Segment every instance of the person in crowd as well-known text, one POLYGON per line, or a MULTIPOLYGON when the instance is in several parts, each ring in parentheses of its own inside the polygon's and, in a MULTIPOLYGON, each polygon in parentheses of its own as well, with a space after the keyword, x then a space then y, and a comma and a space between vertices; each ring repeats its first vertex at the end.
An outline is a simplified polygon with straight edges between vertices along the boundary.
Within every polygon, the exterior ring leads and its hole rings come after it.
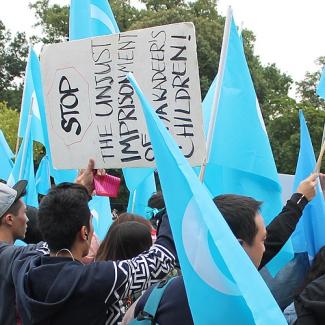
POLYGON ((126 212, 122 212, 124 213, 119 214, 117 219, 116 219, 112 225, 113 225, 129 221, 135 221, 144 224, 149 230, 150 231, 153 243, 155 242, 157 233, 156 229, 152 226, 151 222, 145 218, 139 215, 131 213, 126 212))
MULTIPOLYGON (((101 244, 97 253, 96 261, 106 261, 110 260, 114 261, 130 259, 150 249, 152 245, 152 241, 150 229, 146 224, 135 221, 126 221, 121 223, 113 223, 101 244)), ((124 314, 129 307, 141 294, 141 291, 136 293, 132 294, 120 302, 120 307, 124 314)))
POLYGON ((4 183, 0 183, 0 325, 16 325, 18 317, 16 311, 15 290, 12 278, 12 268, 14 261, 27 252, 33 252, 37 251, 41 254, 46 254, 48 251, 46 244, 42 242, 36 245, 30 245, 17 247, 12 244, 18 239, 23 240, 25 237, 28 222, 28 218, 26 215, 26 207, 22 199, 26 191, 27 181, 21 180, 12 187, 10 187, 4 183))
POLYGON ((24 324, 103 324, 117 324, 121 318, 119 306, 119 301, 127 297, 134 292, 143 290, 166 275, 174 267, 176 252, 172 237, 167 215, 163 217, 156 243, 146 252, 130 260, 93 262, 87 265, 81 264, 81 259, 88 254, 89 248, 93 233, 92 218, 88 205, 88 201, 93 190, 93 175, 94 161, 90 160, 88 167, 82 174, 84 180, 78 184, 63 183, 51 189, 41 202, 39 209, 39 223, 42 234, 50 249, 50 256, 35 255, 25 254, 15 261, 12 274, 16 290, 16 297, 18 310, 24 324))
POLYGON ((120 260, 130 259, 149 249, 152 245, 152 241, 150 229, 144 224, 137 221, 128 221, 120 223, 113 223, 108 231, 97 252, 96 261, 104 261, 111 260, 115 261, 120 260))
POLYGON ((30 206, 27 205, 26 210, 26 215, 28 219, 27 228, 24 241, 28 244, 36 244, 42 241, 43 241, 43 239, 39 228, 38 221, 38 209, 34 207, 30 206))
POLYGON ((152 227, 150 221, 139 215, 132 213, 124 212, 120 214, 119 214, 117 218, 112 225, 118 224, 130 221, 133 221, 141 223, 146 226, 149 230, 151 233, 152 227))
MULTIPOLYGON (((222 195, 215 197, 213 201, 216 205, 232 231, 255 266, 259 269, 266 265, 280 250, 293 232, 305 206, 315 196, 316 190, 317 175, 313 174, 301 183, 298 188, 284 207, 279 215, 265 228, 263 219, 259 211, 262 203, 252 198, 239 195, 222 195)), ((193 321, 186 294, 183 277, 179 276, 165 289, 156 313, 154 317, 155 322, 161 325, 175 324, 182 325, 192 325, 193 321)), ((143 308, 153 288, 154 287, 150 287, 141 298, 132 305, 123 319, 122 324, 127 324, 137 317, 141 318, 152 319, 151 315, 143 315, 143 308)))
POLYGON ((325 246, 323 246, 316 255, 309 271, 306 277, 305 282, 301 289, 299 294, 296 297, 294 301, 294 308, 291 304, 287 313, 292 324, 299 325, 320 325, 325 324, 325 246), (295 318, 297 318, 294 323, 295 318))
POLYGON ((159 222, 160 218, 165 212, 165 204, 162 192, 158 191, 151 196, 148 201, 148 207, 146 212, 147 216, 147 219, 149 219, 154 229, 157 229, 159 222))

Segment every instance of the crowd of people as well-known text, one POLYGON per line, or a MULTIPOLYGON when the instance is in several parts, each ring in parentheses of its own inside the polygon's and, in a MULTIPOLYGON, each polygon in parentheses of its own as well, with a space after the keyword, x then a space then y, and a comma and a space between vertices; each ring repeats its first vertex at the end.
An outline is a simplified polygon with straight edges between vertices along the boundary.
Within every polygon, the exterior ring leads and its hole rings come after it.
MULTIPOLYGON (((28 182, 20 180, 13 188, 0 182, 0 325, 23 324, 140 324, 175 324, 194 324, 171 231, 162 193, 154 194, 148 203, 150 207, 150 221, 143 217, 128 213, 118 214, 102 242, 95 236, 88 204, 93 192, 94 161, 90 160, 87 169, 81 172, 75 183, 63 183, 53 187, 41 200, 39 209, 27 208, 22 200, 28 182), (156 309, 148 308, 149 303, 159 291, 159 300, 154 303, 156 309), (19 239, 27 241, 28 246, 15 246, 14 242, 19 239)), ((315 196, 318 175, 313 174, 299 184, 296 191, 287 202, 278 216, 266 227, 260 212, 261 202, 246 196, 230 194, 216 196, 213 200, 232 231, 256 268, 261 269, 278 253, 294 231, 305 207, 315 196)), ((302 286, 295 289, 294 302, 284 311, 289 323, 302 324, 325 324, 325 250, 321 248, 302 286)))

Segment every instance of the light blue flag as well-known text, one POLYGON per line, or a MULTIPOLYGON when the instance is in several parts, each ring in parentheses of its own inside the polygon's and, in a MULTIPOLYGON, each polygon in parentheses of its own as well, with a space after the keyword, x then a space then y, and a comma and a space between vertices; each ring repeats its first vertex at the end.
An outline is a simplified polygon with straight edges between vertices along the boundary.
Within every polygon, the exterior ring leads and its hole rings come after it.
POLYGON ((154 169, 150 168, 124 168, 123 173, 127 187, 130 192, 127 211, 133 213, 146 217, 146 210, 148 206, 148 201, 152 194, 156 192, 156 187, 154 175, 154 169))
POLYGON ((119 29, 110 6, 108 0, 71 0, 70 8, 69 27, 69 39, 74 40, 92 37, 97 36, 108 35, 116 33, 119 33, 119 29))
POLYGON ((9 186, 12 186, 20 180, 27 180, 28 184, 26 190, 27 192, 23 199, 26 205, 29 205, 34 207, 38 207, 38 197, 36 189, 35 177, 34 173, 33 150, 33 143, 30 132, 31 132, 30 127, 27 127, 26 134, 24 136, 17 155, 12 171, 9 177, 7 182, 9 186))
POLYGON ((13 167, 13 163, 12 159, 14 156, 6 140, 2 131, 1 129, 0 131, 0 179, 5 180, 7 180, 11 172, 13 167))
POLYGON ((47 194, 51 187, 50 176, 50 165, 49 160, 47 155, 45 155, 42 159, 39 165, 36 175, 36 184, 37 192, 43 195, 47 194))
MULTIPOLYGON (((282 209, 281 188, 271 148, 247 63, 245 57, 242 41, 238 33, 234 20, 232 18, 224 72, 222 81, 219 102, 217 109, 216 119, 210 154, 205 174, 204 181, 213 196, 228 193, 250 196, 263 202, 262 213, 267 225, 282 209)), ((267 266, 272 274, 277 273, 293 256, 291 243, 289 241, 282 250, 267 266)), ((216 82, 214 81, 203 103, 204 120, 207 129, 212 105, 216 82)))
MULTIPOLYGON (((295 231, 292 237, 292 241, 295 252, 308 252, 309 257, 313 258, 320 248, 325 245, 325 234, 324 230, 325 226, 325 205, 323 193, 318 183, 316 196, 314 198, 305 208, 295 231)), ((308 177, 314 170, 316 165, 316 161, 312 144, 302 110, 299 112, 300 124, 300 148, 296 170, 294 184, 294 189, 296 189, 301 181, 308 177)))
POLYGON ((130 80, 141 101, 150 137, 152 143, 160 179, 180 263, 190 307, 195 324, 237 324, 286 324, 285 319, 270 292, 251 261, 232 233, 221 214, 211 199, 210 194, 205 187, 199 180, 191 167, 143 94, 131 75, 130 80))
POLYGON ((93 196, 92 200, 89 203, 89 208, 93 216, 93 221, 94 231, 100 240, 103 240, 108 230, 112 223, 112 217, 110 203, 109 198, 100 196, 93 196))
POLYGON ((321 98, 325 99, 325 67, 324 67, 321 75, 320 80, 316 88, 316 92, 318 96, 323 97, 321 98))
POLYGON ((30 48, 27 65, 25 75, 25 79, 23 95, 22 101, 18 134, 19 137, 24 137, 27 125, 28 117, 30 110, 32 115, 31 126, 31 135, 32 139, 41 143, 45 146, 46 145, 44 137, 44 122, 46 125, 46 121, 41 119, 40 110, 45 110, 44 103, 42 99, 42 86, 40 70, 40 64, 37 56, 35 52, 31 46, 30 48))

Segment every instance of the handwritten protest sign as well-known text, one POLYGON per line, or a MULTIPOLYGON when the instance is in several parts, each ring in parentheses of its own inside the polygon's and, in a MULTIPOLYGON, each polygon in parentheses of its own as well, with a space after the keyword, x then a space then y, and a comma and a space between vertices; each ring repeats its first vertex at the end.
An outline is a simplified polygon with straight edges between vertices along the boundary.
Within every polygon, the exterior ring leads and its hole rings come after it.
POLYGON ((201 165, 205 151, 205 143, 202 125, 201 99, 194 27, 192 23, 180 23, 133 31, 112 35, 62 43, 46 46, 41 55, 41 64, 44 90, 46 102, 46 114, 52 154, 54 166, 59 169, 78 168, 85 167, 90 156, 95 159, 97 168, 154 167, 154 158, 152 149, 140 103, 127 78, 127 73, 132 72, 152 105, 192 165, 201 165))

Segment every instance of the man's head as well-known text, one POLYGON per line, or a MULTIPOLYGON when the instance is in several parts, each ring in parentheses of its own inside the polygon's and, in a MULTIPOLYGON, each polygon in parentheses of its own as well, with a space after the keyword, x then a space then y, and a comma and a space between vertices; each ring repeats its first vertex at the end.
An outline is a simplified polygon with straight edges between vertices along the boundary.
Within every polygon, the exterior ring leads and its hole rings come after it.
POLYGON ((27 181, 21 180, 11 188, 6 184, 0 182, 0 239, 11 243, 18 239, 24 239, 27 227, 27 223, 28 219, 26 215, 26 207, 24 203, 21 198, 26 192, 27 181))
POLYGON ((39 221, 39 226, 43 237, 52 252, 57 252, 63 249, 78 249, 83 256, 87 256, 92 236, 93 230, 90 211, 88 205, 89 196, 85 187, 81 185, 70 183, 63 183, 51 189, 49 193, 43 198, 40 204, 38 213, 39 221))
POLYGON ((263 255, 265 250, 264 242, 266 238, 266 231, 263 219, 259 211, 261 204, 262 203, 249 197, 238 195, 228 195, 221 195, 214 198, 214 202, 223 216, 235 236, 240 242, 242 246, 256 267, 259 267, 263 255))

